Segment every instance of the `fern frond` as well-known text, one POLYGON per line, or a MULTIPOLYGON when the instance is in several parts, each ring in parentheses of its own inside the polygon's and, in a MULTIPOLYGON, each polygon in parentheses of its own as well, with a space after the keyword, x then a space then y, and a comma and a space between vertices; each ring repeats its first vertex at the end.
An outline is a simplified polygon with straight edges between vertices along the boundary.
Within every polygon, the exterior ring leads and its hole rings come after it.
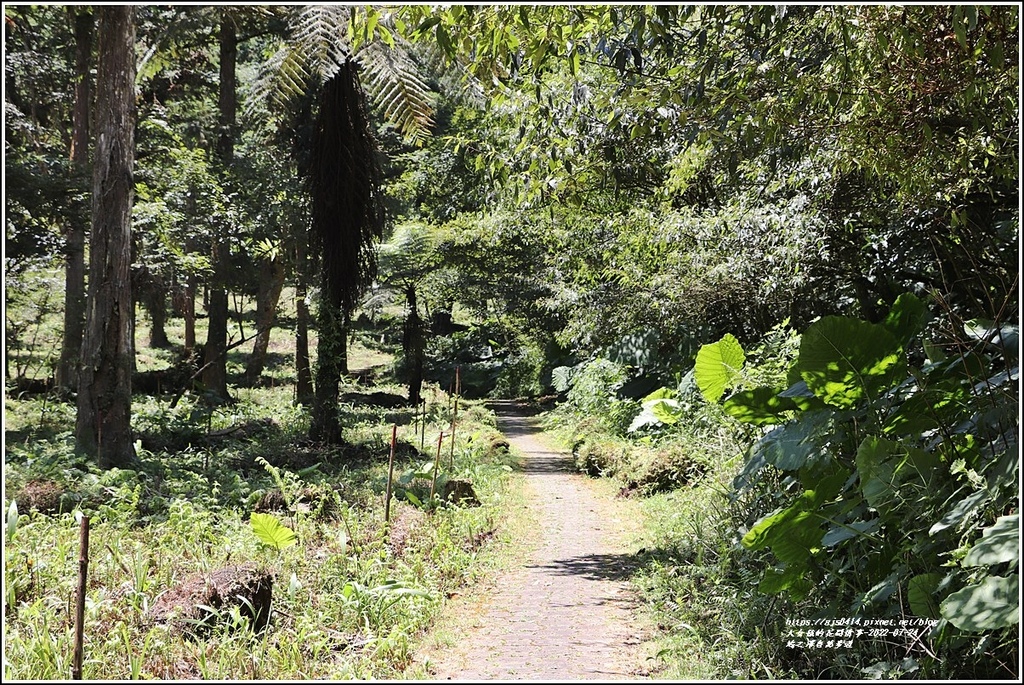
POLYGON ((409 55, 412 47, 407 44, 390 46, 378 39, 361 45, 354 57, 349 33, 352 7, 336 5, 312 5, 296 8, 292 18, 289 40, 262 67, 251 92, 250 102, 269 102, 283 107, 291 100, 315 87, 324 85, 354 59, 363 71, 359 80, 372 102, 379 110, 384 120, 396 126, 409 142, 420 144, 430 135, 433 113, 429 89, 419 76, 417 66, 409 55))
POLYGON ((289 46, 283 45, 273 55, 260 65, 257 75, 247 91, 245 98, 245 116, 249 118, 255 117, 261 106, 282 105, 290 98, 301 92, 295 81, 282 73, 282 67, 291 52, 289 46))
POLYGON ((302 60, 308 74, 316 76, 321 84, 331 79, 351 58, 351 44, 348 36, 350 16, 350 8, 343 5, 311 5, 300 8, 292 23, 291 38, 290 43, 296 58, 302 60))
POLYGON ((429 136, 432 124, 433 108, 430 102, 430 89, 419 77, 417 68, 405 50, 390 48, 380 41, 373 41, 362 46, 356 56, 365 73, 361 81, 372 101, 379 107, 385 121, 395 124, 409 142, 420 144, 429 136))
POLYGON ((416 222, 397 225, 389 240, 378 245, 379 280, 386 285, 393 285, 417 281, 436 267, 437 258, 436 249, 441 240, 439 230, 428 224, 416 222))

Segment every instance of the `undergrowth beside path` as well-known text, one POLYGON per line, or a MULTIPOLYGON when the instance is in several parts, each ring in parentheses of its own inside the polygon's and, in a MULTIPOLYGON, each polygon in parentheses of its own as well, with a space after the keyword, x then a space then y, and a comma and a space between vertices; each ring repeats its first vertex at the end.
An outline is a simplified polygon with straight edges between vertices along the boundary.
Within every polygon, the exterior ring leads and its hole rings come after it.
POLYGON ((83 675, 84 679, 337 679, 394 677, 407 667, 416 633, 433 620, 445 596, 457 592, 479 572, 481 551, 501 520, 509 456, 496 435, 489 411, 469 403, 461 409, 455 447, 445 440, 438 489, 445 480, 470 482, 476 501, 458 504, 429 498, 430 482, 422 480, 423 464, 436 456, 430 442, 451 423, 450 404, 443 393, 428 394, 426 427, 413 423, 411 410, 344 405, 345 444, 331 447, 307 442, 305 415, 291 406, 290 387, 239 390, 236 403, 213 409, 188 398, 170 410, 164 398, 136 398, 135 416, 140 458, 135 468, 102 471, 74 455, 69 408, 54 398, 5 400, 5 509, 8 513, 4 555, 5 625, 4 680, 65 680, 71 672, 80 514, 91 518, 83 675), (212 607, 211 629, 193 636, 177 622, 162 621, 151 611, 171 589, 220 569, 252 565, 273 578, 272 614, 266 630, 254 630, 242 604, 212 607), (261 512, 294 532, 297 544, 278 548, 261 541, 249 519, 261 512), (392 422, 398 424, 395 499, 385 526, 383 498, 392 422))

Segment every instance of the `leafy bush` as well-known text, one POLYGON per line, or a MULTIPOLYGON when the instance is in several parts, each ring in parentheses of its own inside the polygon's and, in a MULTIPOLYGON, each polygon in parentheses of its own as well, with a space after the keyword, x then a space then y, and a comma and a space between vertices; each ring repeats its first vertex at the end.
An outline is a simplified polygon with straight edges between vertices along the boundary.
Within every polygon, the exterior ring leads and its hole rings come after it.
MULTIPOLYGON (((559 414, 567 419, 570 424, 584 417, 592 417, 600 423, 604 431, 617 435, 624 435, 633 417, 639 409, 639 403, 634 400, 620 399, 616 393, 628 379, 628 366, 599 357, 573 367, 559 367, 554 370, 553 375, 556 390, 568 389, 567 401, 560 409, 559 414)), ((559 422, 557 416, 553 420, 559 422)))
MULTIPOLYGON (((1019 406, 1016 326, 970 321, 947 359, 937 347, 918 344, 929 317, 925 304, 911 295, 903 295, 882 323, 873 324, 847 317, 825 317, 806 329, 785 386, 762 386, 734 391, 722 405, 729 415, 768 431, 753 445, 748 462, 735 481, 737 498, 754 498, 756 517, 741 528, 743 547, 758 554, 770 549, 775 561, 760 575, 759 592, 792 598, 799 614, 820 618, 917 616, 933 626, 917 636, 897 632, 888 639, 857 646, 881 663, 901 663, 903 671, 921 668, 924 675, 935 672, 943 658, 956 654, 957 672, 974 677, 1005 677, 1008 673, 990 664, 1011 663, 1018 645, 1013 631, 1019 619, 1017 599, 1019 552, 1007 542, 1019 531, 1017 490, 1019 406), (927 639, 931 646, 921 649, 918 640, 927 639), (915 659, 898 661, 910 652, 915 659)), ((730 339, 705 348, 705 364, 697 363, 697 382, 710 400, 740 383, 743 362, 730 339)))
POLYGON ((543 350, 535 343, 521 336, 517 340, 518 345, 509 354, 504 360, 497 377, 495 387, 490 396, 506 398, 533 397, 542 394, 544 389, 541 383, 541 376, 545 361, 543 350))

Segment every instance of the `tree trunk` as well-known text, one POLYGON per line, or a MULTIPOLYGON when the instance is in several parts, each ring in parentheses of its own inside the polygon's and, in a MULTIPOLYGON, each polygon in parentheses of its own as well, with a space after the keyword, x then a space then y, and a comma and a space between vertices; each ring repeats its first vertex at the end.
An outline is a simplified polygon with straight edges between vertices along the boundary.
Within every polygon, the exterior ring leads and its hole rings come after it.
POLYGON ((196 344, 195 320, 196 320, 195 302, 197 283, 196 275, 188 274, 184 290, 183 315, 185 327, 184 336, 184 350, 185 356, 190 355, 194 351, 196 344))
POLYGON ((144 301, 150 316, 151 325, 150 334, 150 347, 162 349, 170 347, 170 343, 166 333, 167 305, 166 301, 167 285, 163 277, 155 274, 148 274, 147 287, 143 295, 144 301))
POLYGON ((132 304, 130 271, 131 263, 131 211, 134 187, 133 173, 135 101, 134 9, 130 6, 104 6, 99 7, 99 55, 97 72, 98 98, 96 108, 97 130, 93 174, 88 305, 81 357, 80 389, 77 400, 76 450, 95 457, 102 468, 126 466, 136 458, 131 429, 131 367, 134 350, 130 323, 132 304))
MULTIPOLYGON (((85 272, 84 249, 86 231, 84 222, 74 220, 67 226, 66 239, 65 289, 64 328, 61 354, 56 373, 56 385, 69 391, 77 388, 79 359, 83 337, 85 314, 85 272)), ((74 14, 76 53, 76 67, 70 159, 75 173, 85 175, 88 165, 91 51, 94 17, 90 10, 69 8, 74 14)))
POLYGON ((318 335, 316 375, 315 389, 311 414, 310 436, 312 440, 334 444, 341 442, 341 428, 338 414, 339 386, 344 364, 346 337, 343 312, 339 303, 333 302, 325 295, 326 287, 323 287, 318 314, 318 335))
POLYGON ((423 376, 423 363, 424 341, 421 319, 418 312, 415 288, 410 284, 406 289, 406 296, 409 309, 403 332, 403 351, 406 361, 406 371, 408 375, 409 394, 409 401, 412 406, 418 406, 420 401, 423 376))
POLYGON ((257 293, 256 334, 253 350, 245 371, 245 379, 247 383, 254 384, 258 381, 264 369, 272 325, 276 316, 279 299, 284 284, 285 270, 282 258, 264 260, 260 267, 260 279, 257 293))
POLYGON ((210 289, 208 311, 208 329, 203 361, 205 369, 202 375, 202 383, 208 398, 216 402, 230 401, 231 398, 227 388, 226 361, 228 313, 228 294, 223 285, 227 276, 222 253, 225 247, 218 242, 213 246, 212 259, 214 270, 213 278, 215 282, 210 289))
POLYGON ((295 400, 296 404, 307 405, 311 403, 314 394, 311 374, 308 335, 309 313, 306 301, 307 297, 307 283, 306 279, 307 267, 305 236, 300 236, 296 244, 296 272, 297 276, 296 295, 296 350, 295 354, 296 376, 296 393, 295 400))
POLYGON ((341 374, 347 370, 346 341, 347 316, 356 308, 360 294, 376 275, 375 241, 380 239, 386 218, 381 185, 381 172, 364 92, 359 84, 357 63, 350 60, 322 87, 313 133, 306 184, 310 193, 311 221, 320 257, 321 285, 316 380, 310 435, 315 440, 337 442, 341 436, 337 402, 341 374))
MULTIPOLYGON (((228 297, 226 289, 228 249, 219 236, 215 236, 212 254, 214 269, 214 281, 210 287, 208 330, 204 363, 206 367, 202 380, 205 390, 217 400, 231 400, 227 387, 226 362, 228 311, 228 297)), ((219 111, 217 153, 222 170, 226 176, 233 162, 235 118, 237 106, 235 72, 237 52, 237 38, 234 25, 229 19, 223 18, 220 25, 219 48, 220 66, 219 111)))

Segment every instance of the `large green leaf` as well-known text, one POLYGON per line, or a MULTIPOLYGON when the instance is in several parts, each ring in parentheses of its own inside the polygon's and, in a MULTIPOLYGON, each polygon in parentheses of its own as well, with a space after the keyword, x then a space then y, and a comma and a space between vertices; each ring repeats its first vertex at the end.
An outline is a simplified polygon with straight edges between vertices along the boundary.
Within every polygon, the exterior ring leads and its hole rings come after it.
POLYGON ((813 323, 802 336, 799 355, 795 367, 812 392, 828 404, 842 408, 851 408, 863 399, 873 400, 907 374, 901 352, 901 347, 895 337, 882 326, 846 317, 830 316, 813 323))
POLYGON ((788 566, 804 566, 821 548, 822 533, 820 528, 821 520, 816 514, 808 511, 804 511, 794 514, 787 522, 786 530, 777 529, 777 535, 771 536, 771 548, 777 558, 788 566))
POLYGON ((651 401, 649 405, 645 403, 645 409, 649 409, 654 416, 662 423, 668 425, 674 425, 680 420, 681 416, 680 404, 677 400, 669 399, 659 399, 651 401))
POLYGON ((933 496, 940 470, 940 459, 930 452, 874 436, 869 436, 863 440, 856 453, 856 463, 862 492, 869 505, 877 510, 884 517, 891 517, 902 504, 918 501, 929 501, 933 496))
POLYGON ((694 369, 695 377, 699 391, 709 403, 717 403, 729 385, 734 384, 745 361, 745 355, 741 346, 734 336, 727 334, 716 343, 702 346, 696 356, 694 369))
POLYGON ((777 510, 763 517, 754 524, 741 540, 741 545, 754 551, 770 545, 781 560, 789 564, 798 563, 820 550, 822 536, 820 525, 824 519, 815 512, 822 503, 835 497, 847 477, 845 473, 837 473, 820 480, 815 490, 805 490, 789 507, 777 510))
POLYGON ((861 490, 869 505, 884 515, 889 515, 900 501, 899 488, 900 483, 898 471, 899 465, 899 449, 896 443, 869 435, 859 446, 856 456, 856 463, 860 478, 861 490))
POLYGON ((866 536, 876 531, 879 526, 879 519, 873 519, 869 521, 855 521, 850 523, 833 525, 823 537, 820 544, 825 547, 832 547, 846 540, 859 536, 866 536))
POLYGON ((916 436, 940 426, 935 413, 935 393, 919 392, 907 400, 887 417, 883 430, 887 435, 902 436, 907 435, 916 436))
POLYGON ((667 387, 660 387, 649 394, 641 400, 645 403, 652 400, 665 399, 672 399, 677 394, 675 390, 667 387))
POLYGON ((801 469, 806 462, 822 450, 819 440, 830 427, 833 411, 815 411, 803 414, 796 420, 774 429, 762 438, 756 447, 754 453, 755 457, 763 456, 765 460, 780 469, 788 471, 801 469))
POLYGON ((935 595, 939 583, 944 576, 940 573, 926 573, 912 577, 908 582, 907 598, 911 609, 917 616, 936 619, 940 617, 940 607, 935 595))
POLYGON ((777 390, 767 387, 759 387, 751 390, 747 390, 736 393, 727 399, 723 405, 725 412, 742 422, 757 425, 769 425, 782 423, 787 419, 786 413, 799 409, 791 398, 779 396, 777 390))
POLYGON ((628 429, 629 432, 633 432, 643 427, 651 425, 673 425, 679 422, 682 415, 679 401, 675 399, 676 391, 663 387, 652 392, 642 400, 642 410, 634 419, 628 429))
POLYGON ((806 576, 806 569, 802 567, 788 567, 784 569, 768 569, 758 585, 758 591, 763 594, 778 594, 787 590, 794 600, 799 600, 809 592, 814 586, 813 581, 806 576))
POLYGON ((929 530, 929 535, 933 535, 945 529, 958 524, 992 498, 992 493, 986 489, 981 489, 968 496, 959 498, 953 507, 937 522, 929 530))
POLYGON ((808 387, 806 382, 799 378, 799 372, 794 371, 795 365, 790 369, 791 375, 795 375, 795 380, 791 383, 789 388, 779 393, 778 397, 792 400, 797 409, 801 411, 808 411, 824 409, 828 406, 820 399, 814 395, 808 387))
POLYGON ((886 319, 882 322, 883 326, 893 334, 898 341, 902 344, 921 331, 930 316, 927 306, 918 298, 911 293, 904 293, 894 303, 886 319))
POLYGON ((258 539, 265 545, 281 550, 296 544, 296 536, 295 532, 282 524, 277 518, 270 514, 260 513, 252 513, 250 523, 258 539))
POLYGON ((1019 623, 1020 618, 1019 595, 1019 573, 1008 577, 990 576, 980 583, 966 587, 952 594, 941 603, 941 615, 960 629, 970 632, 979 632, 1007 627, 1019 623))
POLYGON ((983 531, 983 538, 971 548, 962 562, 963 566, 970 567, 996 564, 1019 559, 1019 513, 998 518, 995 524, 983 531))

